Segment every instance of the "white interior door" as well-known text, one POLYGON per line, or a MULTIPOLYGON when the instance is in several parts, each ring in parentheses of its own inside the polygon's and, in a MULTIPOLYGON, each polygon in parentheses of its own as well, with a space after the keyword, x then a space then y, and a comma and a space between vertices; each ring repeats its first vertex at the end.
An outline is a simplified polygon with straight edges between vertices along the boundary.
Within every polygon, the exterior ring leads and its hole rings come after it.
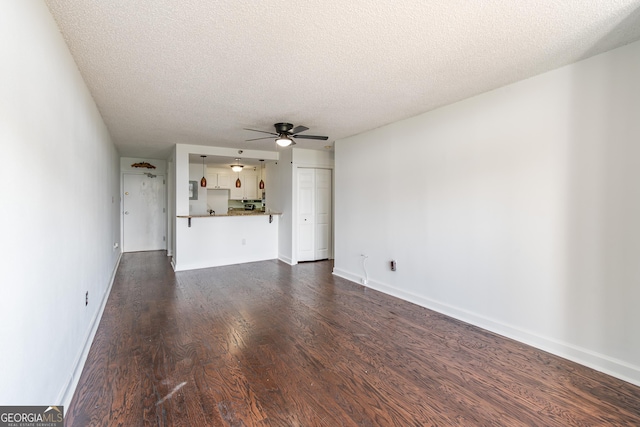
POLYGON ((332 214, 331 197, 332 191, 331 170, 327 169, 299 168, 297 174, 298 199, 297 204, 298 211, 297 232, 297 261, 311 261, 329 258, 331 241, 331 222, 332 214))
POLYGON ((297 176, 298 194, 297 208, 298 213, 297 232, 298 237, 297 242, 297 255, 298 261, 310 261, 315 259, 314 247, 315 221, 315 169, 299 168, 297 176))
POLYGON ((314 259, 328 259, 330 252, 331 220, 331 191, 332 187, 331 178, 331 170, 325 169, 315 169, 315 222, 314 251, 314 259))
POLYGON ((165 189, 164 176, 158 175, 153 177, 140 174, 124 174, 123 193, 123 252, 158 250, 166 249, 165 238, 165 214, 164 199, 165 189))

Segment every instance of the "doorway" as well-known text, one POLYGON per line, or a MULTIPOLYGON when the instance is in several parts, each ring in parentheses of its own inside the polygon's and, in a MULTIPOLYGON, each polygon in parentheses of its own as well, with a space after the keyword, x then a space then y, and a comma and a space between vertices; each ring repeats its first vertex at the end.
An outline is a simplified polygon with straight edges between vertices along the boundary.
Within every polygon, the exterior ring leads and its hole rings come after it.
POLYGON ((143 174, 125 174, 123 176, 123 218, 122 222, 123 228, 123 252, 129 252, 159 250, 166 249, 166 243, 165 226, 166 226, 164 201, 165 197, 165 180, 163 175, 143 174))
POLYGON ((328 259, 330 255, 332 219, 332 173, 330 169, 308 168, 297 168, 297 211, 298 215, 297 240, 297 261, 311 261, 328 259))

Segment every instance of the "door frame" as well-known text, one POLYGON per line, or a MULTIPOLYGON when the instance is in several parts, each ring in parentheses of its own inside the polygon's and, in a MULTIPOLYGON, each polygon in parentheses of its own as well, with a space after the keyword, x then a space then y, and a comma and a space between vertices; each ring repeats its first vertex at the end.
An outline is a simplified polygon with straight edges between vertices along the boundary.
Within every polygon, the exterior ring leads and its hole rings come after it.
MULTIPOLYGON (((123 170, 120 175, 120 249, 123 254, 124 252, 124 211, 125 213, 124 204, 124 183, 125 175, 146 175, 152 172, 123 170)), ((162 209, 165 216, 163 223, 164 230, 163 231, 165 237, 164 242, 164 249, 159 250, 168 250, 168 244, 169 240, 168 235, 168 231, 167 218, 169 217, 168 212, 168 187, 167 176, 168 174, 162 171, 152 174, 164 180, 163 203, 162 209)))
POLYGON ((335 170, 333 165, 308 164, 300 163, 293 166, 292 171, 292 204, 291 202, 292 216, 291 225, 292 229, 292 233, 291 237, 292 241, 291 265, 298 265, 298 225, 297 221, 298 215, 298 169, 324 169, 330 171, 331 179, 331 193, 330 197, 331 203, 331 223, 329 235, 329 260, 334 259, 335 250, 334 247, 335 238, 334 234, 335 228, 335 170))

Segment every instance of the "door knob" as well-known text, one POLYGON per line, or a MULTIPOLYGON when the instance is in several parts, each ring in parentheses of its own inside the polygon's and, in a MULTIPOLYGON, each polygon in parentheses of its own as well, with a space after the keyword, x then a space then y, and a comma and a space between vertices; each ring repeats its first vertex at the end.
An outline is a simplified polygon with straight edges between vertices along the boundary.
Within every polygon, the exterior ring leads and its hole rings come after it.
POLYGON ((126 216, 127 215, 130 213, 127 211, 124 212, 126 216))

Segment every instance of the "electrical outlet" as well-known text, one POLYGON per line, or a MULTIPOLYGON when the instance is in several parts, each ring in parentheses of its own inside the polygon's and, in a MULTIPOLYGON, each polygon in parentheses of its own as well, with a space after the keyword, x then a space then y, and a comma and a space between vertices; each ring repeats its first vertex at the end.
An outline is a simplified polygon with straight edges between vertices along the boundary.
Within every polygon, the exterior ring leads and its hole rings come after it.
POLYGON ((391 260, 390 263, 390 267, 391 271, 396 271, 397 265, 396 267, 396 262, 395 260, 391 260))
POLYGON ((88 290, 85 295, 85 306, 89 305, 88 304, 88 290))

